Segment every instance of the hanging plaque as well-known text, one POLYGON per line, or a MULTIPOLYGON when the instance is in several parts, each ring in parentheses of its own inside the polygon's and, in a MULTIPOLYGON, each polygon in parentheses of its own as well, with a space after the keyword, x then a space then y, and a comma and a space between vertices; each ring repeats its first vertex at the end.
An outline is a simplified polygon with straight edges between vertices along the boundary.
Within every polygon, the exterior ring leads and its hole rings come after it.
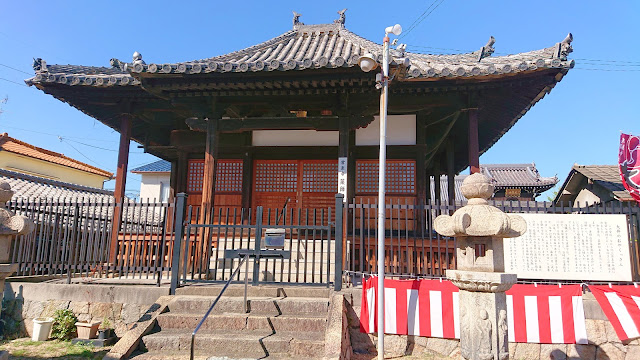
POLYGON ((347 157, 338 157, 338 187, 337 192, 343 195, 343 202, 347 202, 347 157))

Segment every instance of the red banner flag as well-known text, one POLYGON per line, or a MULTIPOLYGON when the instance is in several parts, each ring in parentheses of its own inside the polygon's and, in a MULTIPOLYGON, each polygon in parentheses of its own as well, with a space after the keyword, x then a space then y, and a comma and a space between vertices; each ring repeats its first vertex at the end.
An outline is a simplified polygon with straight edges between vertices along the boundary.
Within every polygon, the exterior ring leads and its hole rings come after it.
POLYGON ((619 169, 623 185, 633 198, 640 203, 640 137, 621 133, 619 151, 619 169))

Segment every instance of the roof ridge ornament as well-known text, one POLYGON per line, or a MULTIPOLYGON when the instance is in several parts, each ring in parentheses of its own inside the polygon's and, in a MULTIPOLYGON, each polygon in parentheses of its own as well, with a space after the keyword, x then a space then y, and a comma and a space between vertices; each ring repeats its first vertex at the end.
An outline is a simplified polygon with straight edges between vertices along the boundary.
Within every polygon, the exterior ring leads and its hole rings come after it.
POLYGON ((339 19, 335 20, 334 21, 335 24, 339 24, 343 29, 345 24, 346 19, 346 15, 345 14, 347 10, 347 8, 345 8, 337 12, 340 16, 339 19))
POLYGON ((300 25, 305 25, 298 19, 303 15, 294 11, 293 12, 293 28, 295 29, 300 25))
POLYGON ((112 67, 113 68, 117 68, 121 70, 121 71, 125 71, 125 67, 126 63, 123 62, 116 58, 112 58, 111 60, 110 58, 110 64, 112 67))
POLYGON ((496 41, 494 37, 490 35, 490 38, 486 44, 486 45, 481 48, 478 52, 478 60, 476 61, 480 62, 483 58, 491 56, 494 52, 495 50, 493 46, 494 45, 496 41))
POLYGON ((567 55, 572 52, 573 52, 573 47, 572 49, 571 42, 573 41, 573 37, 572 33, 568 33, 568 34, 562 42, 556 44, 554 54, 554 58, 558 58, 562 60, 567 60, 567 55))
POLYGON ((35 71, 47 72, 47 68, 46 61, 41 58, 35 58, 34 57, 32 66, 35 71))

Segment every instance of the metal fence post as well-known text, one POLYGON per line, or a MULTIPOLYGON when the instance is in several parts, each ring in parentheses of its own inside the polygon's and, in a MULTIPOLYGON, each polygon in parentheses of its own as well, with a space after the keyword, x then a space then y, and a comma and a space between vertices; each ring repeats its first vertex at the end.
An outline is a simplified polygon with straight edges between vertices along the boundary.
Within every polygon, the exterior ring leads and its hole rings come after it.
POLYGON ((343 223, 344 195, 338 192, 335 196, 335 259, 334 263, 335 267, 334 273, 335 277, 334 282, 334 291, 340 291, 342 287, 343 259, 343 244, 344 238, 343 223))
POLYGON ((260 261, 259 253, 261 248, 262 227, 263 215, 263 207, 259 205, 256 209, 256 226, 254 244, 255 253, 253 269, 253 274, 252 285, 256 287, 259 283, 260 261))
POLYGON ((180 262, 180 254, 184 233, 185 212, 186 208, 186 202, 188 195, 184 193, 180 193, 175 197, 177 198, 176 205, 176 211, 174 227, 174 240, 172 252, 171 272, 170 295, 175 295, 176 289, 178 287, 180 262))

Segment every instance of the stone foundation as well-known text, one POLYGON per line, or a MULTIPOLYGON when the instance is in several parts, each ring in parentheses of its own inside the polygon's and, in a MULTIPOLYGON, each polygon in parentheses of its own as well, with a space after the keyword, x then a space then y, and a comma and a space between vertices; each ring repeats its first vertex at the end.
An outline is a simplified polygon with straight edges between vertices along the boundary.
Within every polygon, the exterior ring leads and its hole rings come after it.
MULTIPOLYGON (((589 344, 581 345, 517 343, 509 343, 510 359, 515 360, 559 359, 584 360, 640 360, 640 340, 634 340, 626 344, 621 343, 612 326, 605 316, 592 294, 586 293, 583 298, 586 320, 586 327, 589 344)), ((406 355, 423 356, 421 355, 439 356, 446 358, 461 359, 459 341, 446 339, 411 336, 385 335, 385 357, 396 357, 406 355)), ((347 310, 351 342, 354 356, 358 359, 358 355, 369 354, 367 358, 376 353, 377 336, 361 333, 359 320, 362 289, 347 289, 345 297, 348 301, 347 310)))
POLYGON ((57 309, 70 309, 80 321, 84 322, 109 320, 117 336, 121 337, 160 296, 169 294, 169 289, 165 287, 141 286, 119 286, 80 284, 70 284, 7 282, 4 290, 5 303, 11 303, 11 317, 19 323, 19 335, 31 336, 33 327, 33 319, 39 317, 52 317, 57 309))

